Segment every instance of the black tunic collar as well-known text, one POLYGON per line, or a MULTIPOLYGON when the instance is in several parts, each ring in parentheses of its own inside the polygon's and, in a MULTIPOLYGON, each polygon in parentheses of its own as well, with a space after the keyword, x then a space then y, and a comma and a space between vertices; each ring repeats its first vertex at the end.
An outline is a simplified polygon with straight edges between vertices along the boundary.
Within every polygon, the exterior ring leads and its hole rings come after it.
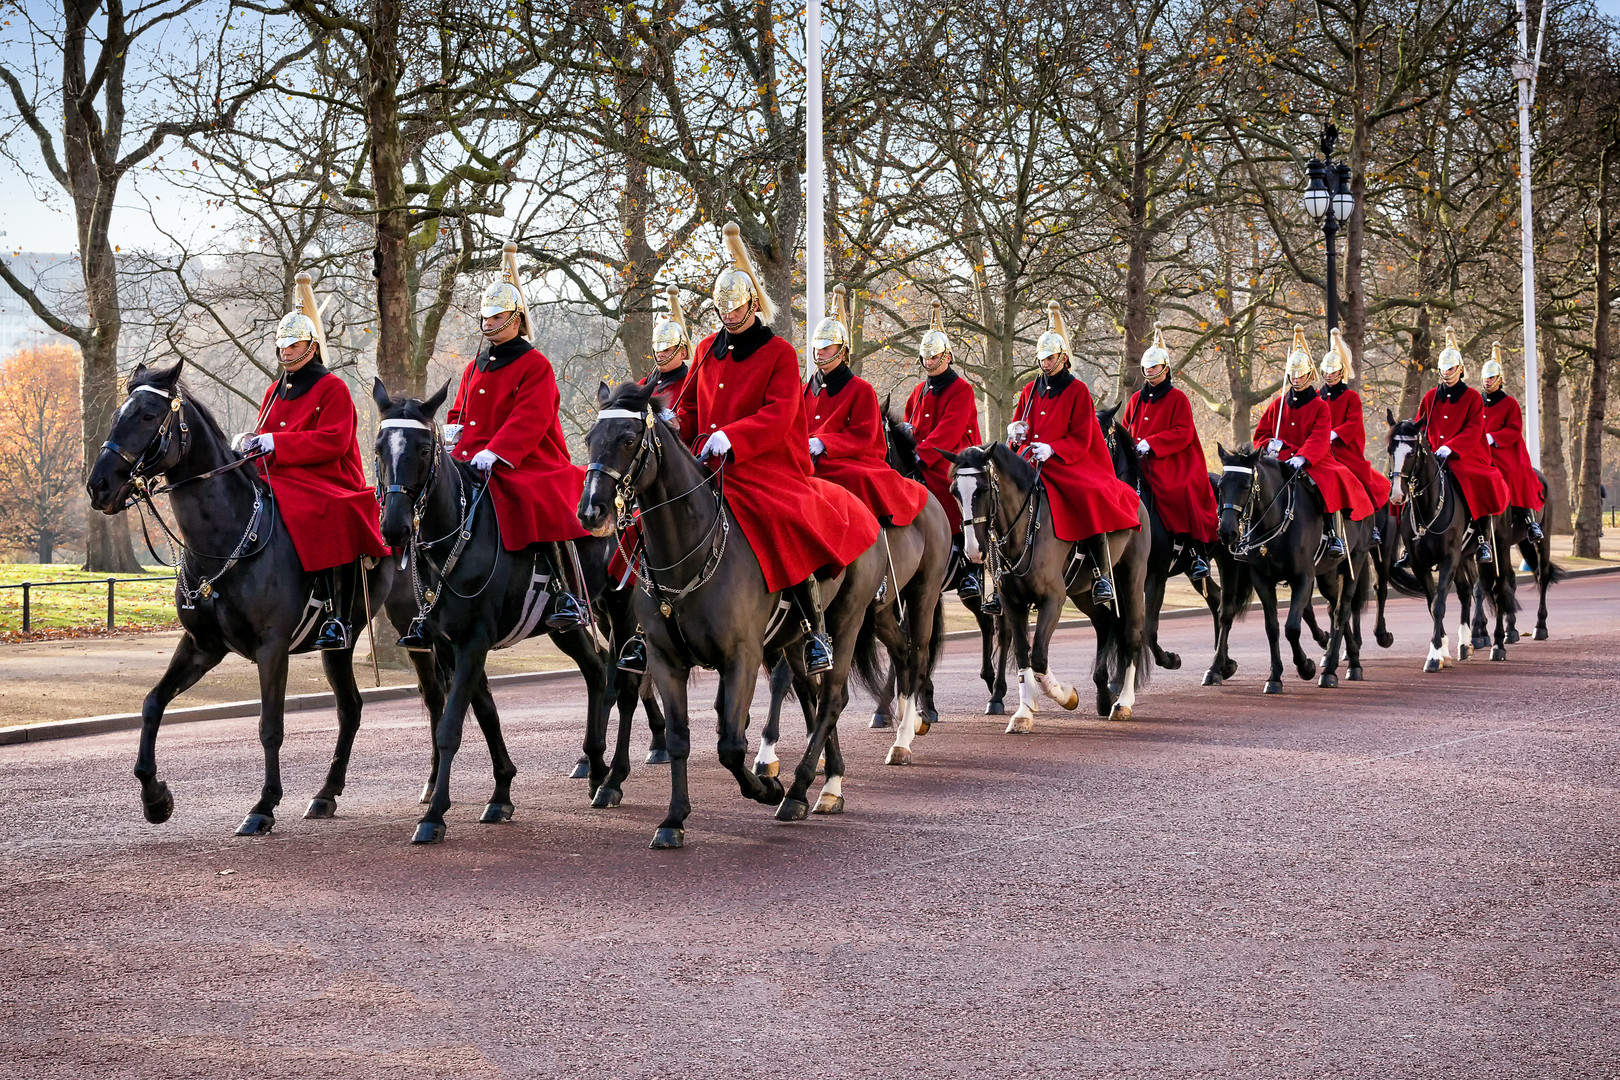
POLYGON ((1335 400, 1349 389, 1349 384, 1341 380, 1339 383, 1323 386, 1320 391, 1320 395, 1323 399, 1331 402, 1335 400))
POLYGON ((710 352, 718 358, 729 355, 731 359, 740 362, 747 359, 774 337, 773 331, 756 316, 754 322, 745 330, 737 334, 733 334, 725 329, 719 331, 712 342, 710 352))
POLYGON ((1437 397, 1439 401, 1449 404, 1453 404, 1459 401, 1468 387, 1464 380, 1459 379, 1455 385, 1449 387, 1442 384, 1438 389, 1437 397))
POLYGON ((687 377, 689 369, 687 364, 683 363, 679 367, 668 372, 654 371, 651 385, 656 394, 675 387, 679 387, 687 377))
POLYGON ((1307 405, 1318 397, 1318 393, 1314 384, 1301 389, 1292 389, 1288 391, 1286 402, 1289 409, 1296 409, 1307 405))
POLYGON ((1074 380, 1073 373, 1066 368, 1052 376, 1041 375, 1036 381, 1036 391, 1043 397, 1054 398, 1063 393, 1074 380))
POLYGON ((1508 395, 1504 387, 1494 391, 1483 394, 1483 402, 1488 406, 1493 406, 1505 398, 1508 395))
POLYGON ((940 395, 954 383, 959 376, 953 366, 948 366, 937 375, 926 375, 927 392, 936 395, 940 395))
POLYGON ((837 367, 825 372, 818 372, 812 379, 812 392, 818 394, 825 392, 830 396, 835 396, 851 382, 855 376, 847 363, 841 363, 837 367))
POLYGON ((532 345, 520 335, 500 344, 490 345, 481 351, 475 362, 478 370, 482 372, 495 372, 506 366, 532 349, 532 345))
POLYGON ((277 395, 280 400, 287 401, 295 400, 307 392, 322 378, 329 373, 320 360, 316 358, 295 372, 288 374, 283 378, 277 395))
POLYGON ((1173 376, 1167 376, 1162 382, 1156 385, 1145 383, 1140 393, 1143 401, 1147 403, 1156 403, 1164 398, 1172 387, 1173 376))

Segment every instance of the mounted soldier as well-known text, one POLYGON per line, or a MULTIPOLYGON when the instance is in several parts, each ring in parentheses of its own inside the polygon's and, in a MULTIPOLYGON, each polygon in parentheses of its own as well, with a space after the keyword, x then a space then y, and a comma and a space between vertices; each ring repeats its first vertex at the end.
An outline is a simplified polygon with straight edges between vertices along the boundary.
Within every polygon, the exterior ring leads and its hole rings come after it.
POLYGON ((929 497, 927 488, 890 468, 877 394, 871 384, 854 374, 848 364, 851 340, 843 285, 835 287, 833 313, 819 322, 812 335, 811 346, 817 372, 806 385, 803 399, 810 435, 808 445, 816 476, 854 493, 884 526, 906 526, 916 519, 929 497))
MULTIPOLYGON (((1366 434, 1362 398, 1345 380, 1355 378, 1350 351, 1338 329, 1330 331, 1330 346, 1319 364, 1323 385, 1319 395, 1328 403, 1331 427, 1329 435, 1333 458, 1360 482, 1375 511, 1388 504, 1389 480, 1377 472, 1366 459, 1366 434)), ((1371 541, 1374 546, 1381 544, 1380 533, 1375 524, 1371 541)))
POLYGON ((1541 478, 1532 464, 1523 437, 1523 417, 1519 402, 1505 390, 1501 360, 1503 346, 1498 342, 1493 344, 1492 358, 1482 368, 1485 391, 1483 397, 1486 440, 1491 449, 1491 460, 1508 486, 1510 506, 1519 513, 1531 540, 1539 543, 1545 537, 1538 519, 1545 504, 1541 478))
POLYGON ((1284 368, 1288 386, 1268 404, 1256 428, 1253 444, 1303 474, 1321 497, 1324 535, 1331 557, 1345 557, 1346 551, 1339 529, 1340 512, 1347 512, 1351 521, 1359 521, 1375 512, 1362 483, 1334 457, 1332 450, 1330 408, 1315 388, 1316 374, 1302 327, 1295 326, 1293 346, 1284 368))
POLYGON ((1037 341, 1036 354, 1041 374, 1022 389, 1007 431, 1009 444, 1035 464, 1048 493, 1053 533, 1061 540, 1081 543, 1094 575, 1090 596, 1095 603, 1111 604, 1115 597, 1108 571, 1112 564, 1106 533, 1138 529, 1140 498, 1134 490, 1116 477, 1088 386, 1071 372, 1071 351, 1059 305, 1054 300, 1048 304, 1049 328, 1037 341))
POLYGON ((1509 487, 1492 461, 1490 446, 1486 438, 1485 405, 1480 393, 1465 383, 1464 361, 1453 329, 1447 326, 1445 346, 1437 361, 1441 384, 1427 391, 1416 417, 1432 450, 1457 480, 1469 509, 1478 541, 1477 562, 1489 564, 1494 558, 1489 541, 1492 532, 1490 519, 1507 511, 1509 504, 1509 487))
POLYGON ((584 470, 572 463, 560 419, 560 393, 552 364, 528 339, 534 328, 519 282, 515 243, 505 243, 501 275, 484 290, 480 303, 481 328, 486 344, 464 370, 454 403, 446 417, 443 440, 455 460, 466 462, 484 474, 505 550, 515 552, 533 548, 549 567, 547 627, 561 631, 584 625, 583 610, 568 583, 573 575, 562 544, 587 536, 574 514, 584 483, 584 470))
POLYGON ((1141 357, 1145 384, 1128 402, 1121 423, 1136 441, 1136 448, 1163 524, 1177 547, 1184 544, 1192 553, 1190 576, 1195 581, 1208 578, 1207 546, 1216 539, 1218 520, 1213 491, 1208 481, 1208 466, 1187 396, 1171 382, 1170 358, 1160 325, 1155 324, 1153 344, 1141 357))
POLYGON ((776 308, 761 286, 736 223, 727 223, 723 236, 734 265, 719 272, 711 292, 723 327, 699 343, 693 365, 675 404, 681 435, 699 457, 719 472, 728 507, 750 543, 771 592, 786 592, 799 610, 806 637, 804 657, 808 674, 830 671, 833 659, 832 642, 826 630, 818 580, 851 564, 877 540, 878 521, 851 493, 813 477, 797 351, 768 327, 776 308))
POLYGON ((308 273, 297 274, 295 310, 280 319, 275 337, 281 374, 264 394, 254 431, 237 435, 232 444, 239 452, 264 452, 259 468, 268 481, 305 571, 325 571, 327 616, 314 643, 321 650, 342 650, 352 647, 353 638, 347 615, 354 605, 363 556, 381 557, 389 553, 379 533, 375 494, 365 477, 357 439, 357 414, 348 386, 323 363, 330 356, 308 273))
MULTIPOLYGON (((976 398, 971 384, 954 370, 952 345, 943 325, 941 301, 933 300, 930 328, 919 342, 919 363, 926 378, 911 391, 905 408, 904 419, 915 439, 925 484, 944 507, 953 532, 953 567, 962 561, 963 536, 959 501, 951 489, 950 464, 941 454, 956 453, 981 441, 976 398)), ((981 596, 981 583, 970 565, 958 580, 958 598, 968 600, 981 596)), ((994 607, 985 614, 997 614, 994 607)))

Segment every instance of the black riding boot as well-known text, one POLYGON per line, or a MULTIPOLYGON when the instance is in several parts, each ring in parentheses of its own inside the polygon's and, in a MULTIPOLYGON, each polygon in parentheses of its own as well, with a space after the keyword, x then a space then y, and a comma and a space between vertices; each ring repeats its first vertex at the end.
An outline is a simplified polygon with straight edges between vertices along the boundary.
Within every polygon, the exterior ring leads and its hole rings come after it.
POLYGON ((1348 554, 1338 530, 1338 512, 1328 512, 1323 515, 1323 528, 1327 543, 1327 553, 1330 558, 1344 558, 1348 554))
POLYGON ((802 618, 801 627, 806 635, 804 646, 804 661, 807 674, 815 675, 828 671, 833 667, 833 651, 831 639, 826 629, 820 594, 819 582, 813 575, 788 590, 790 597, 799 609, 802 618))
POLYGON ((1091 592, 1093 602, 1100 604, 1113 604, 1115 600, 1115 593, 1107 571, 1111 568, 1110 553, 1106 534, 1099 534, 1091 540, 1088 552, 1093 564, 1094 579, 1091 592))
POLYGON ((642 628, 638 625, 635 632, 626 642, 618 659, 619 670, 635 674, 645 674, 647 669, 647 660, 646 641, 642 628))
POLYGON ((569 579, 565 572, 566 556, 559 541, 545 544, 545 555, 551 571, 551 597, 545 624, 551 631, 562 631, 582 627, 585 621, 579 602, 568 589, 567 583, 569 579))
POLYGON ((1538 543, 1544 539, 1544 533, 1538 521, 1535 513, 1527 508, 1520 508, 1524 517, 1529 539, 1538 543))
POLYGON ((1490 564, 1494 562, 1494 556, 1488 538, 1490 531, 1490 523, 1488 517, 1474 521, 1474 527, 1478 540, 1476 559, 1479 564, 1490 564))
POLYGON ((355 573, 360 566, 357 561, 328 569, 328 588, 329 616, 322 626, 315 642, 316 648, 325 651, 336 651, 351 648, 353 643, 349 622, 353 600, 355 581, 355 573))
POLYGON ((1188 573, 1189 579, 1195 582, 1206 580, 1210 574, 1210 567, 1207 559, 1205 545, 1196 541, 1188 541, 1191 555, 1191 565, 1188 573))
POLYGON ((408 651, 417 652, 430 652, 434 649, 432 642, 425 630, 425 620, 419 617, 412 620, 407 630, 397 640, 397 646, 408 651))
POLYGON ((983 595, 979 575, 973 565, 967 562, 964 550, 964 538, 962 533, 956 533, 952 539, 952 548, 950 558, 950 565, 953 569, 960 566, 956 589, 959 600, 964 602, 983 595))

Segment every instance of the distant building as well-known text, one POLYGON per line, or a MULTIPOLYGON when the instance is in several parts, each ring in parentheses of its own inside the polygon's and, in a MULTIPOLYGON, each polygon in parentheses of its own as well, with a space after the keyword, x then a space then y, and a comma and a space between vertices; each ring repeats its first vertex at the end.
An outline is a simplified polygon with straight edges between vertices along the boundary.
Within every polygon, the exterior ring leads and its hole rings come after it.
MULTIPOLYGON (((7 252, 0 255, 11 273, 35 291, 50 309, 69 319, 79 319, 83 310, 83 278, 77 254, 68 253, 7 252)), ((0 282, 0 357, 9 356, 25 346, 68 342, 66 338, 52 331, 9 286, 0 282)))

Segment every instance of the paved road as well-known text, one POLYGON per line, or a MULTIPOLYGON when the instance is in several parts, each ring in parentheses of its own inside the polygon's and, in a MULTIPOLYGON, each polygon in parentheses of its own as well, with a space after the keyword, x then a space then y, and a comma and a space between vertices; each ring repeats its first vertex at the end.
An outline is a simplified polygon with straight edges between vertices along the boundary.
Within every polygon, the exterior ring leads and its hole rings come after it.
MULTIPOLYGON (((849 813, 787 827, 739 797, 706 748, 698 757, 686 850, 647 851, 666 791, 661 770, 637 769, 622 809, 589 811, 579 785, 557 778, 575 754, 577 702, 553 689, 514 691, 502 703, 520 775, 513 824, 474 825, 489 776, 480 739, 468 738, 447 845, 408 847, 427 730, 416 707, 373 707, 338 820, 308 823, 296 816, 330 752, 330 717, 296 715, 284 755, 290 798, 274 835, 249 842, 229 836, 259 783, 251 721, 188 724, 164 735, 160 759, 179 804, 161 828, 143 823, 130 776, 133 733, 0 749, 0 1060, 14 1077, 781 1077, 1599 1077, 1620 1073, 1620 953, 1616 949, 1617 579, 1598 577, 1558 587, 1551 641, 1515 646, 1510 659, 1423 677, 1416 605, 1398 606, 1395 650, 1374 652, 1366 683, 1327 692, 1291 679, 1281 699, 1258 695, 1263 629, 1254 617, 1237 634, 1242 671, 1225 689, 1199 688, 1209 632, 1201 620, 1167 624, 1166 640, 1189 655, 1188 669, 1159 673, 1130 724, 1042 712, 1034 737, 1003 737, 1000 720, 982 717, 972 654, 954 649, 941 678, 947 722, 919 742, 916 767, 881 767, 885 738, 864 728, 864 702, 850 712, 849 813)), ((1082 682, 1089 634, 1070 633, 1056 652, 1058 673, 1082 682)))

